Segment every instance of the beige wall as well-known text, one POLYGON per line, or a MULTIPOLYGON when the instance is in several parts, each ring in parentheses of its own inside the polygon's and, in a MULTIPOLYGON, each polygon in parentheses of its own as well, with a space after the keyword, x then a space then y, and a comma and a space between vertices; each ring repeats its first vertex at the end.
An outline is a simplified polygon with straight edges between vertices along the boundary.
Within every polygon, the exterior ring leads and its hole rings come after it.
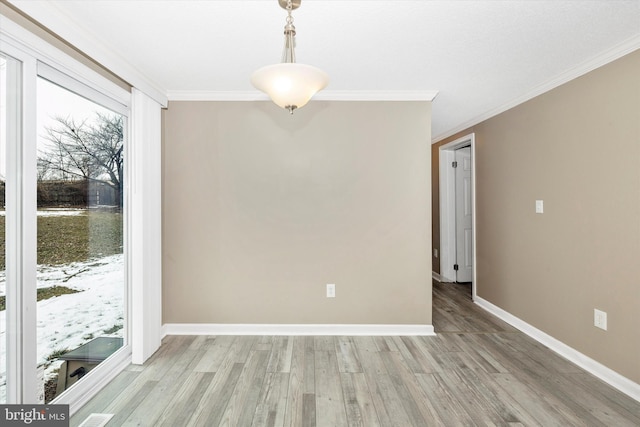
POLYGON ((165 114, 163 213, 163 319, 164 323, 351 324, 431 324, 430 104, 426 102, 312 102, 291 116, 267 102, 171 102, 165 114), (325 298, 325 284, 336 283, 336 299, 325 298))
MULTIPOLYGON (((640 50, 572 81, 442 142, 438 146, 470 132, 476 134, 477 258, 477 289, 478 295, 636 382, 640 381, 640 191, 640 50), (608 332, 593 327, 593 308, 608 312, 608 332), (534 213, 535 199, 543 199, 545 211, 542 215, 534 213)), ((438 205, 434 199, 433 212, 437 217, 438 205)), ((431 151, 437 157, 437 145, 431 151)))

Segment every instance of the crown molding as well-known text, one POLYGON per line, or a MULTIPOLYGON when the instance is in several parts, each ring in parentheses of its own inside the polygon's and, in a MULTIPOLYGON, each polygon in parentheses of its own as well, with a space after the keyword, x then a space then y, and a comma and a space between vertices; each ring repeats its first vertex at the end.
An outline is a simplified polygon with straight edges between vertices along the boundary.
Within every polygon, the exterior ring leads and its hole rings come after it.
POLYGON ((432 144, 436 143, 465 130, 540 95, 616 60, 630 53, 640 49, 640 35, 633 37, 602 53, 580 64, 572 69, 562 73, 544 83, 535 87, 530 91, 500 106, 490 110, 485 113, 480 115, 438 135, 433 137, 432 144))
POLYGON ((426 101, 430 102, 434 100, 438 94, 438 90, 383 90, 381 91, 323 91, 314 96, 314 99, 319 100, 346 101, 426 101))
MULTIPOLYGON (((313 99, 325 101, 425 101, 432 102, 439 92, 435 90, 427 91, 324 91, 315 95, 313 99)), ((166 95, 170 101, 269 101, 269 97, 263 93, 258 91, 193 91, 169 90, 166 95)))
POLYGON ((268 101, 269 97, 264 93, 257 91, 218 91, 196 90, 167 90, 167 97, 169 101, 268 101))

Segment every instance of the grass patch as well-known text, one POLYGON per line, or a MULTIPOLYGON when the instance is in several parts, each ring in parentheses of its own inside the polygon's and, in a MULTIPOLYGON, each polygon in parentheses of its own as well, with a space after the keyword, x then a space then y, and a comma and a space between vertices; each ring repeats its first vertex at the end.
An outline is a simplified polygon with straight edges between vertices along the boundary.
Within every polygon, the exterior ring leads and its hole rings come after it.
MULTIPOLYGON (((81 292, 64 286, 54 286, 47 288, 41 288, 37 289, 37 301, 39 301, 66 294, 71 294, 81 292)), ((4 295, 0 297, 0 311, 6 310, 6 299, 4 295)))
MULTIPOLYGON (((58 265, 82 261, 105 256, 123 253, 123 217, 121 213, 113 212, 87 210, 84 214, 72 216, 38 216, 37 221, 37 238, 38 244, 37 263, 47 265, 58 265)), ((5 217, 0 215, 0 270, 5 270, 5 217)))
POLYGON ((37 301, 39 301, 66 294, 71 294, 81 292, 64 286, 54 286, 46 288, 41 288, 37 289, 37 301))
POLYGON ((62 356, 70 351, 68 348, 64 348, 60 349, 57 349, 47 356, 46 356, 45 360, 51 362, 56 360, 62 356))
POLYGON ((106 334, 113 334, 119 330, 123 328, 123 324, 115 324, 110 328, 103 331, 106 334))

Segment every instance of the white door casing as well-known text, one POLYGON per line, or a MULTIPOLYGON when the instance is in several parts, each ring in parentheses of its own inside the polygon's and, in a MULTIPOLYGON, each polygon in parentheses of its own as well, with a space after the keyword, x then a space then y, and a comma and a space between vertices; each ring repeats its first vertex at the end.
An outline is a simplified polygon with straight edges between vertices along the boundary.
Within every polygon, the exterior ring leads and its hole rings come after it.
POLYGON ((470 146, 455 150, 455 202, 456 236, 456 264, 458 268, 456 272, 456 282, 472 282, 473 257, 473 242, 472 199, 471 195, 472 183, 472 173, 471 150, 470 146))
POLYGON ((472 253, 472 299, 477 296, 477 276, 476 269, 477 263, 476 240, 476 217, 475 176, 476 172, 475 163, 475 135, 471 133, 439 147, 439 200, 440 234, 440 273, 433 276, 444 282, 456 282, 456 274, 454 267, 456 260, 455 199, 455 169, 450 166, 455 160, 455 150, 470 145, 471 153, 471 200, 472 222, 472 235, 471 239, 472 253))

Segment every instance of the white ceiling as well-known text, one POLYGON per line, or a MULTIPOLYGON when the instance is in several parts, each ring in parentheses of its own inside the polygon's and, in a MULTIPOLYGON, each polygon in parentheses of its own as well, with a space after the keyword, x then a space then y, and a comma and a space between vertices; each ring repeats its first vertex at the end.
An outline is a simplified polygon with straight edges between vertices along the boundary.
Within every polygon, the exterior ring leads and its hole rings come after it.
MULTIPOLYGON (((326 70, 331 79, 330 85, 319 97, 323 99, 411 99, 429 91, 439 91, 433 105, 433 137, 438 140, 633 50, 640 48, 640 0, 543 0, 427 1, 303 0, 302 6, 293 13, 297 30, 297 60, 326 70)), ((195 1, 191 0, 56 0, 44 2, 33 0, 9 0, 16 6, 127 79, 135 75, 171 99, 197 98, 218 99, 246 99, 255 94, 248 77, 257 68, 280 60, 283 38, 282 31, 286 14, 274 0, 195 1)))

